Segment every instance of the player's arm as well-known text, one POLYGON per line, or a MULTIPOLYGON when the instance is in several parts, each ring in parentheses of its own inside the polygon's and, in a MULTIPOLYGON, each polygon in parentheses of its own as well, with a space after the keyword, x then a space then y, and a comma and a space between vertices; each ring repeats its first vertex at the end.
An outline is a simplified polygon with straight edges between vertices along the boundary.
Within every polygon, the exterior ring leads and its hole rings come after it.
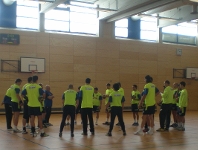
POLYGON ((122 105, 122 111, 124 107, 125 97, 123 96, 121 101, 122 105))
POLYGON ((138 106, 140 109, 142 105, 145 100, 146 97, 148 93, 148 88, 145 88, 142 94, 141 100, 140 101, 138 106))
POLYGON ((79 103, 79 96, 80 95, 76 94, 76 107, 75 107, 77 110, 79 103))
POLYGON ((159 89, 155 87, 155 96, 159 95, 160 93, 159 89))
POLYGON ((20 89, 19 88, 15 88, 16 96, 18 100, 20 105, 22 106, 23 105, 23 101, 21 100, 20 93, 20 89))
POLYGON ((25 89, 24 89, 21 94, 22 100, 24 100, 24 98, 27 94, 27 90, 25 89))
POLYGON ((64 107, 65 95, 63 92, 62 99, 62 104, 64 107))
POLYGON ((99 96, 100 104, 99 109, 101 109, 102 103, 102 96, 99 96))
POLYGON ((109 96, 109 99, 107 104, 106 105, 106 110, 108 110, 108 106, 109 108, 111 101, 112 103, 112 96, 109 96))

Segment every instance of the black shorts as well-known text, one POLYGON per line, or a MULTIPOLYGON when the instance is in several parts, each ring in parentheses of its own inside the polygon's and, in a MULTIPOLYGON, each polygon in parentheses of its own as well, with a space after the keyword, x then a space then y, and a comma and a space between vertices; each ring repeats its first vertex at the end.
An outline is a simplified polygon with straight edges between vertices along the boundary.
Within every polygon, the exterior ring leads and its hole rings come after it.
POLYGON ((45 107, 42 107, 42 112, 40 113, 46 113, 45 107))
POLYGON ((81 113, 81 104, 79 102, 79 104, 75 111, 75 114, 81 113))
POLYGON ((21 105, 20 107, 19 103, 15 102, 12 102, 12 111, 15 112, 20 112, 21 110, 21 105))
POLYGON ((134 112, 138 112, 139 111, 138 106, 138 104, 132 104, 131 107, 131 111, 134 112))
POLYGON ((176 104, 172 104, 172 109, 170 110, 177 111, 177 105, 176 104))
POLYGON ((185 116, 186 112, 186 107, 183 107, 182 110, 178 107, 177 108, 177 114, 180 116, 185 116))
POLYGON ((42 113, 40 107, 28 107, 29 115, 29 116, 33 115, 34 116, 38 116, 42 115, 42 113))
POLYGON ((26 99, 24 102, 23 109, 23 117, 24 119, 28 119, 29 118, 29 114, 28 107, 26 99))
POLYGON ((100 112, 99 106, 93 106, 93 111, 94 113, 99 112, 100 112))
POLYGON ((143 115, 150 115, 155 113, 155 105, 151 106, 146 106, 148 107, 144 108, 143 113, 143 115))

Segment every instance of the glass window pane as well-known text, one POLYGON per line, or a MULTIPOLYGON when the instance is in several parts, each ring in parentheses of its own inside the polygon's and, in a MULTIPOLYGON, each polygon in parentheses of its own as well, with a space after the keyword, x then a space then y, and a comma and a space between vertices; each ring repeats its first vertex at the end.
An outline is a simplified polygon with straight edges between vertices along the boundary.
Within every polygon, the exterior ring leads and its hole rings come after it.
POLYGON ((23 16, 35 18, 38 18, 39 13, 38 8, 34 7, 19 6, 17 6, 17 16, 23 16))
POLYGON ((150 40, 155 41, 156 41, 157 37, 157 33, 152 31, 141 31, 140 34, 140 39, 150 40))
POLYGON ((69 12, 68 11, 60 10, 52 10, 48 11, 45 15, 46 20, 47 19, 60 20, 69 21, 69 12))
POLYGON ((141 21, 143 21, 156 22, 157 22, 157 18, 153 17, 143 17, 142 16, 141 21))
POLYGON ((96 5, 83 3, 71 1, 70 4, 71 4, 70 9, 72 11, 78 12, 89 13, 95 14, 98 12, 94 9, 90 9, 92 8, 96 8, 96 5), (82 6, 83 7, 78 7, 78 6, 82 6), (89 8, 84 8, 87 7, 89 8))
POLYGON ((178 26, 178 34, 183 35, 192 36, 196 36, 197 34, 197 29, 196 28, 192 28, 183 26, 178 26))
POLYGON ((171 25, 173 26, 169 26, 162 28, 162 32, 164 33, 168 33, 177 34, 178 32, 177 28, 178 30, 177 25, 171 25))
POLYGON ((116 27, 115 30, 115 36, 120 37, 128 37, 128 28, 120 28, 116 27))
POLYGON ((156 31, 157 30, 157 26, 156 22, 153 22, 141 21, 141 25, 140 26, 141 30, 147 30, 156 31))
POLYGON ((19 28, 25 28, 34 29, 38 29, 38 19, 31 18, 17 17, 16 27, 17 26, 19 28))
POLYGON ((36 1, 16 1, 17 3, 17 5, 21 5, 33 7, 38 7, 39 3, 36 1))
POLYGON ((116 21, 115 24, 116 27, 124 27, 128 28, 128 19, 121 19, 123 20, 116 21))
POLYGON ((184 22, 185 23, 181 23, 177 25, 180 26, 182 26, 192 28, 197 28, 197 25, 196 24, 184 22))
POLYGON ((96 25, 85 24, 72 22, 70 24, 70 31, 73 32, 80 32, 85 33, 96 34, 96 25))
POLYGON ((64 31, 69 31, 69 22, 58 21, 52 20, 45 20, 45 29, 48 30, 64 31))
POLYGON ((90 14, 86 14, 74 12, 71 12, 70 15, 70 21, 72 22, 87 23, 92 24, 96 24, 96 15, 90 14))

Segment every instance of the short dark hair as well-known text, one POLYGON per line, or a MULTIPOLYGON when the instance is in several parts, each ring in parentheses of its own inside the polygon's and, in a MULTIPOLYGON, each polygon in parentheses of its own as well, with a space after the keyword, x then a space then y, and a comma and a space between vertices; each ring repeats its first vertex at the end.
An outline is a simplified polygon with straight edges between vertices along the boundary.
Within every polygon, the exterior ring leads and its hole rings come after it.
POLYGON ((80 87, 79 85, 78 90, 80 90, 81 86, 80 87))
POLYGON ((120 87, 118 83, 114 83, 113 86, 114 90, 117 91, 118 91, 120 87))
POLYGON ((165 80, 166 85, 167 84, 170 84, 170 81, 169 80, 165 80))
POLYGON ((15 84, 16 83, 22 82, 22 80, 18 78, 18 79, 15 80, 15 84))
POLYGON ((44 85, 41 83, 38 84, 42 87, 44 85))
POLYGON ((32 81, 32 77, 28 77, 28 83, 31 83, 32 81))
POLYGON ((35 82, 38 80, 38 75, 37 77, 36 75, 32 77, 32 81, 35 82))
POLYGON ((181 85, 185 87, 186 85, 187 84, 183 81, 179 83, 181 84, 179 85, 181 85))
POLYGON ((116 83, 120 86, 118 87, 121 87, 121 83, 120 82, 116 83))
POLYGON ((91 84, 91 79, 90 78, 86 78, 85 82, 89 84, 90 82, 91 84))
POLYGON ((98 88, 96 87, 93 89, 98 91, 98 88))
POLYGON ((153 79, 150 75, 146 75, 146 77, 145 75, 146 83, 150 83, 154 80, 153 79))
POLYGON ((137 89, 137 85, 134 84, 133 86, 137 89))
POLYGON ((111 84, 109 83, 107 83, 106 86, 111 86, 111 84))

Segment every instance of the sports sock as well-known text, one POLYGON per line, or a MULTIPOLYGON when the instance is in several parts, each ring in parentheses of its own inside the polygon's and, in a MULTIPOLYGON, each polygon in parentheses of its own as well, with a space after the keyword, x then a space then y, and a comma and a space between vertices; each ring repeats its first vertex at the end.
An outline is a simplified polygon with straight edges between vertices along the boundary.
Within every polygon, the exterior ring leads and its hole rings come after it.
POLYGON ((41 133, 44 133, 44 129, 41 129, 41 133))
POLYGON ((17 126, 14 125, 13 129, 14 127, 14 130, 17 130, 17 126))
POLYGON ((96 118, 96 124, 98 122, 98 118, 96 118))

